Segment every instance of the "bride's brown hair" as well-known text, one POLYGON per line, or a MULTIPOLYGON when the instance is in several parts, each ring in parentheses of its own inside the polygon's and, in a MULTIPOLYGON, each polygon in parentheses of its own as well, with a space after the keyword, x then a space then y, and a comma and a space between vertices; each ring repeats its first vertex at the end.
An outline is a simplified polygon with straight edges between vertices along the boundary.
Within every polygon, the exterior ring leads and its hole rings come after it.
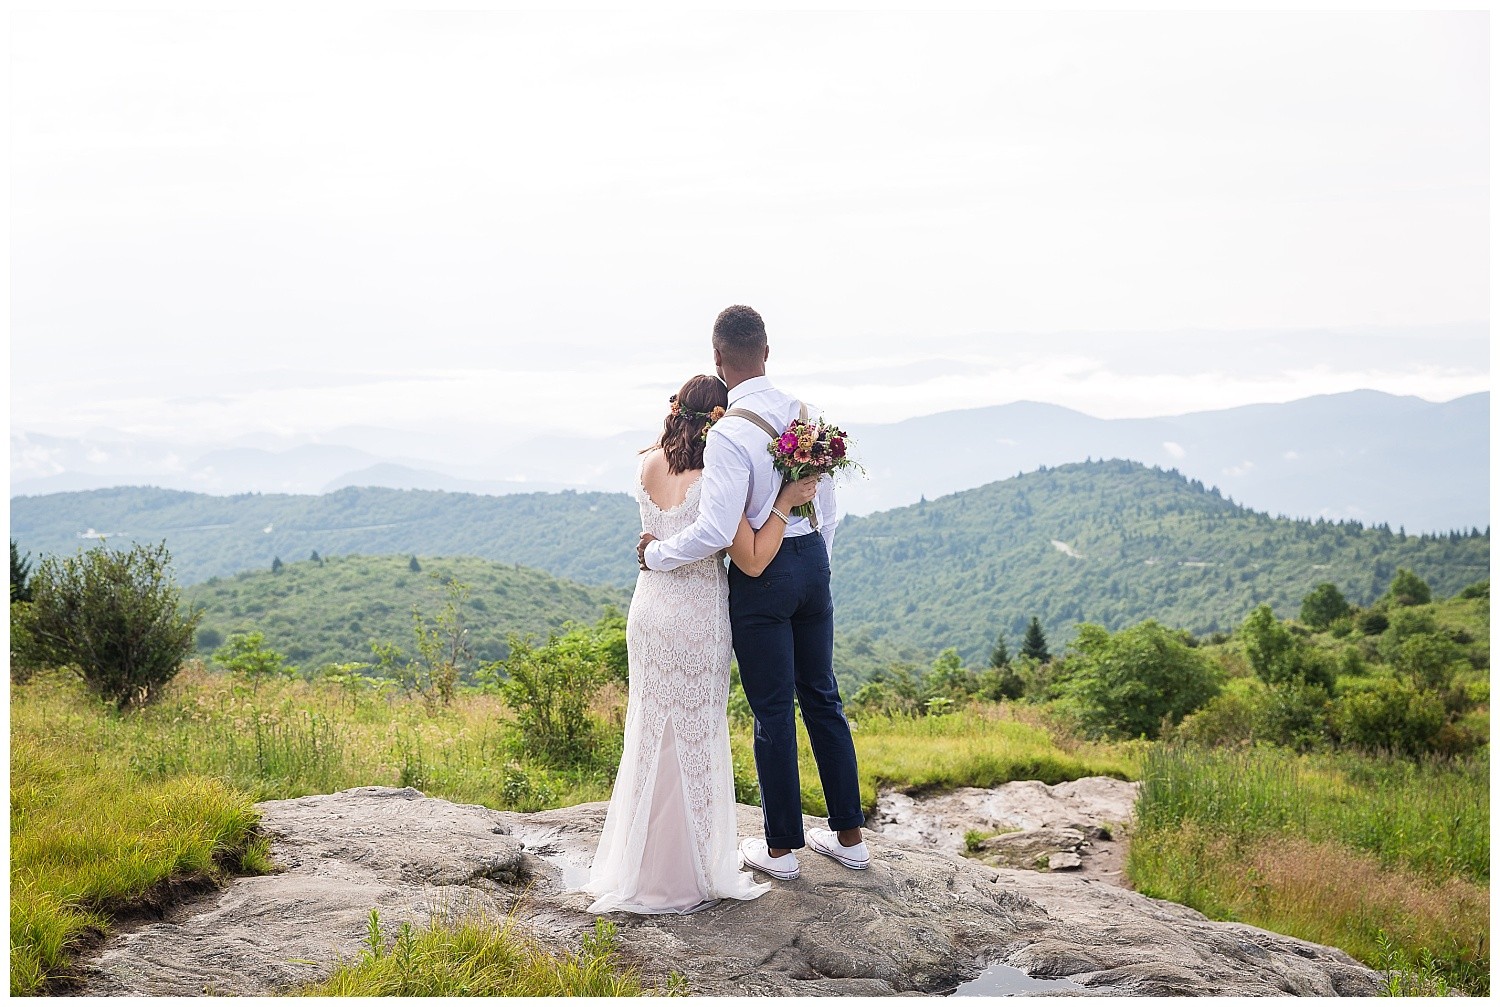
POLYGON ((721 379, 708 375, 697 375, 686 382, 671 400, 674 407, 665 419, 662 433, 654 447, 662 448, 671 474, 702 469, 705 433, 715 409, 726 409, 728 405, 727 389, 721 379))

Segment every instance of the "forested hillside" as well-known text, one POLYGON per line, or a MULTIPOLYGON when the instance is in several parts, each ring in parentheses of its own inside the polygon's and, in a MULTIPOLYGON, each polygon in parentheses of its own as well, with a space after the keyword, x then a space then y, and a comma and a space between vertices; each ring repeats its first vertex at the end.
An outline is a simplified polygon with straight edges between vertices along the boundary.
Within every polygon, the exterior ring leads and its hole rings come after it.
POLYGON ((350 488, 322 495, 248 494, 228 497, 137 487, 14 498, 11 502, 12 535, 25 552, 70 554, 97 541, 79 537, 91 531, 112 541, 167 542, 179 582, 190 584, 247 570, 267 570, 276 557, 288 562, 318 552, 325 557, 354 553, 366 555, 407 554, 477 557, 536 568, 584 583, 630 587, 635 580, 634 548, 639 531, 638 505, 625 494, 560 492, 495 496, 437 491, 350 488))
MULTIPOLYGON (((1036 615, 1056 644, 1064 643, 1078 621, 1119 628, 1148 617, 1200 633, 1225 629, 1261 601, 1288 618, 1315 584, 1331 580, 1355 603, 1368 602, 1387 586, 1398 565, 1412 568, 1440 594, 1450 594, 1488 573, 1489 529, 1419 537, 1380 527, 1282 519, 1251 511, 1177 473, 1117 459, 1044 469, 897 510, 843 520, 837 535, 833 568, 839 626, 850 647, 839 658, 848 668, 883 663, 899 652, 921 659, 953 645, 970 661, 983 658, 1002 629, 1014 647, 1029 618, 1036 615)), ((137 488, 12 499, 13 533, 23 553, 75 552, 89 528, 113 541, 166 539, 179 580, 187 584, 248 569, 268 573, 274 560, 303 559, 316 549, 327 561, 347 554, 468 556, 529 567, 580 583, 628 589, 636 578, 633 550, 639 528, 637 505, 625 494, 530 494, 499 497, 430 491, 348 489, 321 496, 249 495, 229 498, 137 488)))
POLYGON ((1253 512, 1174 472, 1113 459, 1042 470, 931 501, 845 522, 838 531, 833 583, 842 627, 866 629, 873 639, 910 644, 932 652, 953 645, 970 661, 982 661, 1003 629, 1013 652, 1030 616, 1037 616, 1056 644, 1066 640, 1078 622, 1094 622, 1114 630, 1149 617, 1202 634, 1228 629, 1260 602, 1270 603, 1278 616, 1294 617, 1302 598, 1320 582, 1334 582, 1352 602, 1367 603, 1385 590, 1398 566, 1411 568, 1443 596, 1488 575, 1489 530, 1421 537, 1357 525, 1280 519, 1253 512))
POLYGON ((435 558, 337 556, 284 564, 277 570, 258 570, 227 578, 215 578, 185 591, 186 601, 205 611, 198 632, 198 651, 206 657, 234 633, 262 632, 266 644, 309 673, 329 663, 373 661, 371 642, 393 643, 409 654, 414 651, 413 608, 431 628, 448 602, 445 583, 455 579, 470 590, 456 605, 474 662, 505 657, 507 633, 533 634, 542 639, 568 621, 595 622, 610 604, 623 611, 628 605, 628 595, 619 589, 570 583, 539 571, 471 557, 435 558))

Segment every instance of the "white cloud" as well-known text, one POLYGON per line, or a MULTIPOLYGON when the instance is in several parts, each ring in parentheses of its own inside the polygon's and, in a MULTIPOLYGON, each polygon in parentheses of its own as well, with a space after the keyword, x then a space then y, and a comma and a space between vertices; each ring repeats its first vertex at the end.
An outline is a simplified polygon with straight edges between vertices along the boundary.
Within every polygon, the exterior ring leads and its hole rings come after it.
POLYGON ((1223 473, 1232 477, 1237 477, 1245 475, 1255 467, 1253 461, 1245 460, 1237 465, 1223 469, 1223 473))
POLYGON ((1178 443, 1170 441, 1165 441, 1162 445, 1165 450, 1175 459, 1181 459, 1185 457, 1187 453, 1185 449, 1178 443))
POLYGON ((1296 450, 1289 450, 1284 452, 1282 457, 1287 460, 1296 461, 1300 456, 1296 450))
POLYGON ((1155 416, 1368 387, 1440 401, 1488 388, 1488 53, 1482 13, 1331 15, 1067 14, 551 15, 546 14, 19 14, 12 25, 12 423, 72 436, 96 428, 191 442, 267 431, 298 438, 353 423, 395 426, 500 452, 507 436, 649 428, 682 378, 709 368, 707 328, 722 305, 743 300, 764 310, 772 336, 772 376, 852 424, 1032 398, 1104 417, 1155 416), (223 371, 204 345, 242 345, 282 368, 279 377, 223 371), (1472 320, 1452 339, 1431 322, 1472 320), (1369 327, 1407 326, 1387 339, 1369 327))

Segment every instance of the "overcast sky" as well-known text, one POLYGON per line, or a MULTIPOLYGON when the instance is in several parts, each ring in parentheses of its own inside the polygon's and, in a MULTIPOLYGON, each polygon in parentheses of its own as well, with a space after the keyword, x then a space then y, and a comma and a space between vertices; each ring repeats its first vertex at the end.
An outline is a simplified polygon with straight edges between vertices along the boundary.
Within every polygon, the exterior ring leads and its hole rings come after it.
POLYGON ((682 379, 710 367, 707 332, 719 308, 740 301, 760 308, 771 330, 773 375, 848 424, 1034 398, 1105 416, 1157 415, 1370 386, 1440 400, 1488 388, 1488 31, 1486 14, 665 15, 383 14, 327 16, 174 13, 12 16, 12 427, 54 433, 117 431, 194 441, 264 431, 307 437, 353 422, 419 429, 649 429, 682 379))

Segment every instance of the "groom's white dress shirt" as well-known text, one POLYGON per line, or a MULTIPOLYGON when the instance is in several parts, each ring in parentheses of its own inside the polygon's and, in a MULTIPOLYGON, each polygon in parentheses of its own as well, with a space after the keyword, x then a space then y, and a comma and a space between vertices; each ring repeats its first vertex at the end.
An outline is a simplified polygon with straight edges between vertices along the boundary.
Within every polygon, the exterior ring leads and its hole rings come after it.
MULTIPOLYGON (((649 570, 667 571, 708 557, 731 544, 742 516, 748 516, 752 528, 759 529, 768 519, 783 480, 775 470, 768 447, 770 437, 759 426, 743 418, 726 418, 711 426, 705 448, 698 518, 687 528, 668 539, 649 542, 643 555, 649 570)), ((767 377, 759 376, 737 384, 728 394, 729 405, 754 411, 780 432, 798 415, 798 400, 774 388, 767 377)), ((817 532, 823 534, 829 557, 838 518, 832 477, 822 478, 814 501, 818 522, 817 532)), ((808 520, 793 516, 785 532, 786 539, 815 532, 808 520)), ((809 404, 808 417, 816 419, 819 412, 809 404)))

